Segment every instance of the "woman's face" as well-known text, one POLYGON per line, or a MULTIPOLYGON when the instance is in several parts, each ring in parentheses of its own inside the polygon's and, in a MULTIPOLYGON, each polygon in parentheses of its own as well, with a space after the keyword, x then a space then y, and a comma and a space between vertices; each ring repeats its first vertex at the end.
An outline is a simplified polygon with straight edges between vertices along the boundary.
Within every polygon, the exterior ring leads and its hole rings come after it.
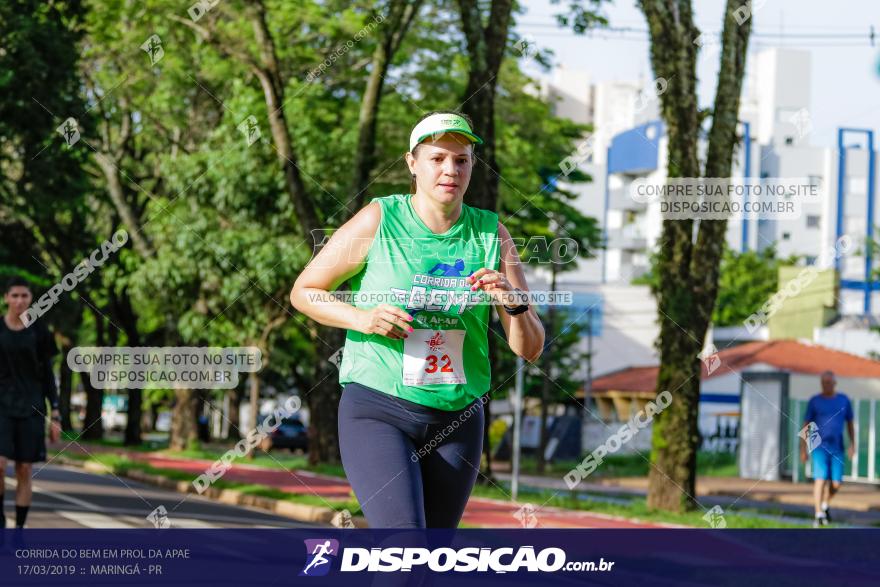
POLYGON ((408 152, 406 156, 411 173, 415 174, 418 188, 437 202, 443 204, 450 204, 461 200, 469 184, 473 163, 473 146, 467 138, 455 133, 446 133, 436 140, 426 140, 417 147, 415 156, 408 152))

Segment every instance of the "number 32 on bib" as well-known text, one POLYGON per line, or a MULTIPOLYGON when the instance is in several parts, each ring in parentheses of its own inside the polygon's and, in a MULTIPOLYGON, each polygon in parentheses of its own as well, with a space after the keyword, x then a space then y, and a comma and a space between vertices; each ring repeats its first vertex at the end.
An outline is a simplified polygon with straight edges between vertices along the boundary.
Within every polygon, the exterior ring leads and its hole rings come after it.
POLYGON ((447 330, 417 329, 404 340, 403 375, 403 384, 414 386, 432 384, 467 384, 462 357, 465 330, 447 330))

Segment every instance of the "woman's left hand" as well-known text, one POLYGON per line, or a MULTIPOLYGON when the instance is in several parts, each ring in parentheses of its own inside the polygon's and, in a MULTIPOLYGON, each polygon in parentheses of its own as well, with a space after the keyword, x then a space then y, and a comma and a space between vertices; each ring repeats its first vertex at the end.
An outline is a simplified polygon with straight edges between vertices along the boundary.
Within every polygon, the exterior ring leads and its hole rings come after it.
POLYGON ((505 275, 498 271, 490 269, 484 267, 479 269, 466 278, 467 282, 471 284, 471 291, 482 290, 491 296, 492 300, 496 303, 501 303, 510 306, 518 304, 510 295, 502 295, 511 292, 515 289, 510 283, 505 275))

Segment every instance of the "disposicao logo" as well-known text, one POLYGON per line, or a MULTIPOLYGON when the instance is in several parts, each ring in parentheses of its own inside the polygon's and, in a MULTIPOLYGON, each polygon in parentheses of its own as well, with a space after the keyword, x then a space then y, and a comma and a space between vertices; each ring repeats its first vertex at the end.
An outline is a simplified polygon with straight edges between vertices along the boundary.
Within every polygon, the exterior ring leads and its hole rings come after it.
POLYGON ((307 555, 307 560, 305 566, 299 575, 302 576, 320 576, 327 575, 331 567, 332 562, 339 553, 339 544, 338 540, 332 539, 304 539, 307 555))
POLYGON ((592 561, 567 561, 565 550, 555 547, 549 547, 536 551, 535 546, 525 545, 517 548, 507 547, 496 548, 471 546, 458 548, 444 547, 435 548, 409 547, 362 548, 350 546, 342 550, 337 539, 304 539, 307 552, 307 561, 299 576, 323 576, 328 574, 336 558, 340 559, 338 571, 343 573, 348 572, 391 573, 412 571, 414 567, 421 567, 436 573, 456 572, 460 573, 481 572, 499 573, 575 571, 610 571, 615 562, 600 559, 598 566, 592 561))

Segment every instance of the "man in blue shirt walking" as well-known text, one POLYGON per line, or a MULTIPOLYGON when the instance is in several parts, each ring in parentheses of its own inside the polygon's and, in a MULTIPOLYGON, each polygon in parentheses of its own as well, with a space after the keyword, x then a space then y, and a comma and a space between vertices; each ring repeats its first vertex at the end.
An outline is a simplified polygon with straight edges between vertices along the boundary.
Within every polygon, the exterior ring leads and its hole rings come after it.
POLYGON ((836 381, 833 371, 824 371, 821 376, 822 392, 812 397, 809 401, 804 419, 804 431, 801 435, 804 441, 801 445, 801 461, 806 463, 808 451, 812 457, 812 470, 814 481, 815 527, 830 523, 829 502, 841 487, 845 461, 843 437, 843 427, 846 422, 850 440, 847 457, 852 458, 854 454, 855 442, 852 404, 845 394, 835 392, 836 381))

